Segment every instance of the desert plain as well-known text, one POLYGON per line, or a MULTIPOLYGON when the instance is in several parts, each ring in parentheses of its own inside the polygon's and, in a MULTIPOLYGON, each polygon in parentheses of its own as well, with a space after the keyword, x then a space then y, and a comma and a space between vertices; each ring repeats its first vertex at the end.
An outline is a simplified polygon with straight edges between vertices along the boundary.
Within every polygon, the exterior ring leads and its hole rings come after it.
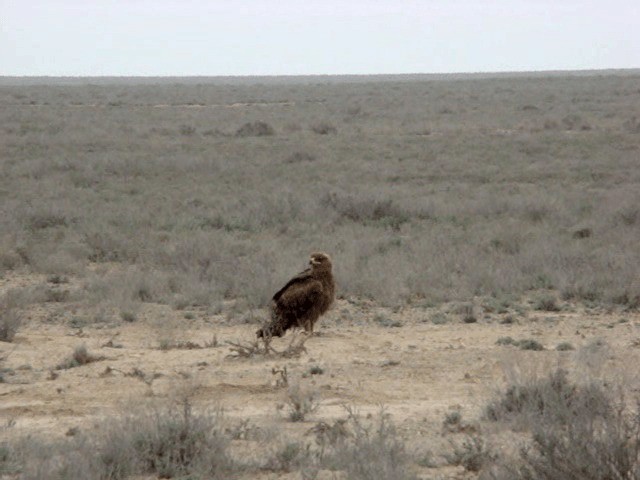
POLYGON ((119 79, 0 79, 0 477, 5 478, 355 478, 603 478, 612 473, 640 479, 639 399, 640 313, 640 78, 635 70, 600 72, 441 76, 119 79), (266 345, 256 341, 255 332, 266 319, 270 296, 306 265, 308 254, 319 249, 331 253, 338 290, 334 306, 320 319, 313 337, 296 330, 266 345))

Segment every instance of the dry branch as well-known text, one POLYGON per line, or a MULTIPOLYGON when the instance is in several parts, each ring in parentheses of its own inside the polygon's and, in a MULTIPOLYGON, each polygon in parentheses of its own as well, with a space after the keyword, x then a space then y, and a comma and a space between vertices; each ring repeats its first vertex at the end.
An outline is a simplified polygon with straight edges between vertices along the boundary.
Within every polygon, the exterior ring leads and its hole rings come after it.
POLYGON ((305 344, 309 337, 303 334, 299 335, 293 334, 290 341, 284 350, 279 351, 271 346, 271 338, 266 337, 261 340, 254 340, 250 342, 238 342, 226 341, 226 344, 230 345, 230 354, 226 357, 233 358, 251 358, 255 356, 260 355, 267 357, 272 355, 277 357, 288 358, 296 358, 307 352, 305 344))

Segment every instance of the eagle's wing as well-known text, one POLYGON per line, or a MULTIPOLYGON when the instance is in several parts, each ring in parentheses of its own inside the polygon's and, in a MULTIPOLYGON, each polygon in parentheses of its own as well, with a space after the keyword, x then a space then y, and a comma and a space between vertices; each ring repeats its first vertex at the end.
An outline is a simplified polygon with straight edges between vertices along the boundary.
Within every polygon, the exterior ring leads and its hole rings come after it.
POLYGON ((290 282, 273 298, 277 309, 281 312, 286 312, 287 316, 293 316, 298 319, 302 319, 306 314, 316 306, 323 293, 323 286, 321 282, 310 277, 290 282))
POLYGON ((305 282, 311 278, 311 269, 306 269, 288 281, 286 285, 282 287, 279 291, 275 293, 272 299, 277 302, 286 290, 293 285, 299 283, 305 282))

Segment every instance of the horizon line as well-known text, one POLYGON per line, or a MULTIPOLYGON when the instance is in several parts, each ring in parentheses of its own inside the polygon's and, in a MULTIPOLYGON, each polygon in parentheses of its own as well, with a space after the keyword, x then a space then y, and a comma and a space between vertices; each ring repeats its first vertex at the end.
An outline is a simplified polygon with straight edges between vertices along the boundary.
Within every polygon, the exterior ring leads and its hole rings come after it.
POLYGON ((42 75, 20 74, 0 74, 0 78, 103 78, 221 78, 251 78, 260 77, 267 78, 290 77, 360 77, 383 76, 418 76, 467 75, 492 75, 525 74, 532 73, 537 74, 580 73, 615 72, 640 72, 640 67, 620 67, 598 68, 570 69, 508 70, 489 70, 438 72, 393 72, 371 73, 319 73, 251 74, 188 74, 184 75, 178 74, 108 74, 102 75, 48 74, 42 75))

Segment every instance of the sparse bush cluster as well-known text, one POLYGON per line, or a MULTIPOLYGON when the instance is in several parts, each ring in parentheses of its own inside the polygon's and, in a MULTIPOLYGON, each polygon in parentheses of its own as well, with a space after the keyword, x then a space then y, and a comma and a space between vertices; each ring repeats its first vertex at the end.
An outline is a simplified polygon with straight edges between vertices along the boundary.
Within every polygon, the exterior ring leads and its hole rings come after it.
POLYGON ((486 409, 487 418, 494 421, 524 422, 531 434, 530 441, 521 448, 517 459, 509 458, 498 459, 491 478, 523 480, 564 479, 582 478, 594 480, 608 478, 640 479, 640 417, 637 412, 640 404, 629 407, 621 398, 617 399, 611 389, 600 383, 577 384, 570 381, 565 370, 556 370, 547 377, 522 384, 509 386, 502 397, 491 402, 486 409))
POLYGON ((592 408, 592 413, 606 415, 610 407, 609 400, 601 386, 595 384, 582 386, 569 382, 567 371, 559 369, 545 378, 528 380, 521 384, 510 385, 502 397, 488 404, 484 413, 488 419, 494 421, 511 420, 524 417, 534 422, 543 419, 552 423, 566 424, 569 420, 567 417, 571 412, 588 405, 592 408))
POLYGON ((219 479, 255 474, 262 470, 281 472, 300 471, 304 478, 312 478, 322 469, 356 480, 415 479, 410 468, 411 456, 388 415, 384 413, 365 419, 349 409, 347 418, 330 423, 320 422, 306 432, 304 441, 287 438, 267 458, 240 457, 232 454, 231 441, 256 441, 260 444, 279 444, 273 434, 250 427, 245 421, 233 429, 220 412, 195 412, 188 398, 164 407, 150 406, 136 409, 132 412, 109 418, 92 430, 76 432, 65 440, 46 443, 32 437, 0 444, 0 474, 16 475, 27 480, 61 479, 116 480, 152 475, 161 478, 196 478, 219 479))
POLYGON ((93 431, 81 432, 68 440, 40 446, 33 445, 34 439, 25 439, 14 446, 6 445, 7 456, 13 469, 20 474, 20 478, 37 480, 56 479, 119 480, 141 475, 154 475, 160 478, 182 478, 191 474, 200 478, 223 479, 236 468, 228 452, 229 438, 224 432, 219 415, 210 413, 194 413, 188 400, 184 400, 181 404, 160 408, 153 407, 107 420, 93 431))
POLYGON ((347 422, 338 422, 331 426, 324 424, 314 430, 316 444, 320 447, 319 456, 319 465, 330 470, 339 470, 345 472, 348 478, 354 480, 411 479, 415 478, 409 467, 411 458, 406 446, 398 434, 395 427, 388 414, 383 410, 371 420, 364 419, 353 410, 349 410, 347 422))

